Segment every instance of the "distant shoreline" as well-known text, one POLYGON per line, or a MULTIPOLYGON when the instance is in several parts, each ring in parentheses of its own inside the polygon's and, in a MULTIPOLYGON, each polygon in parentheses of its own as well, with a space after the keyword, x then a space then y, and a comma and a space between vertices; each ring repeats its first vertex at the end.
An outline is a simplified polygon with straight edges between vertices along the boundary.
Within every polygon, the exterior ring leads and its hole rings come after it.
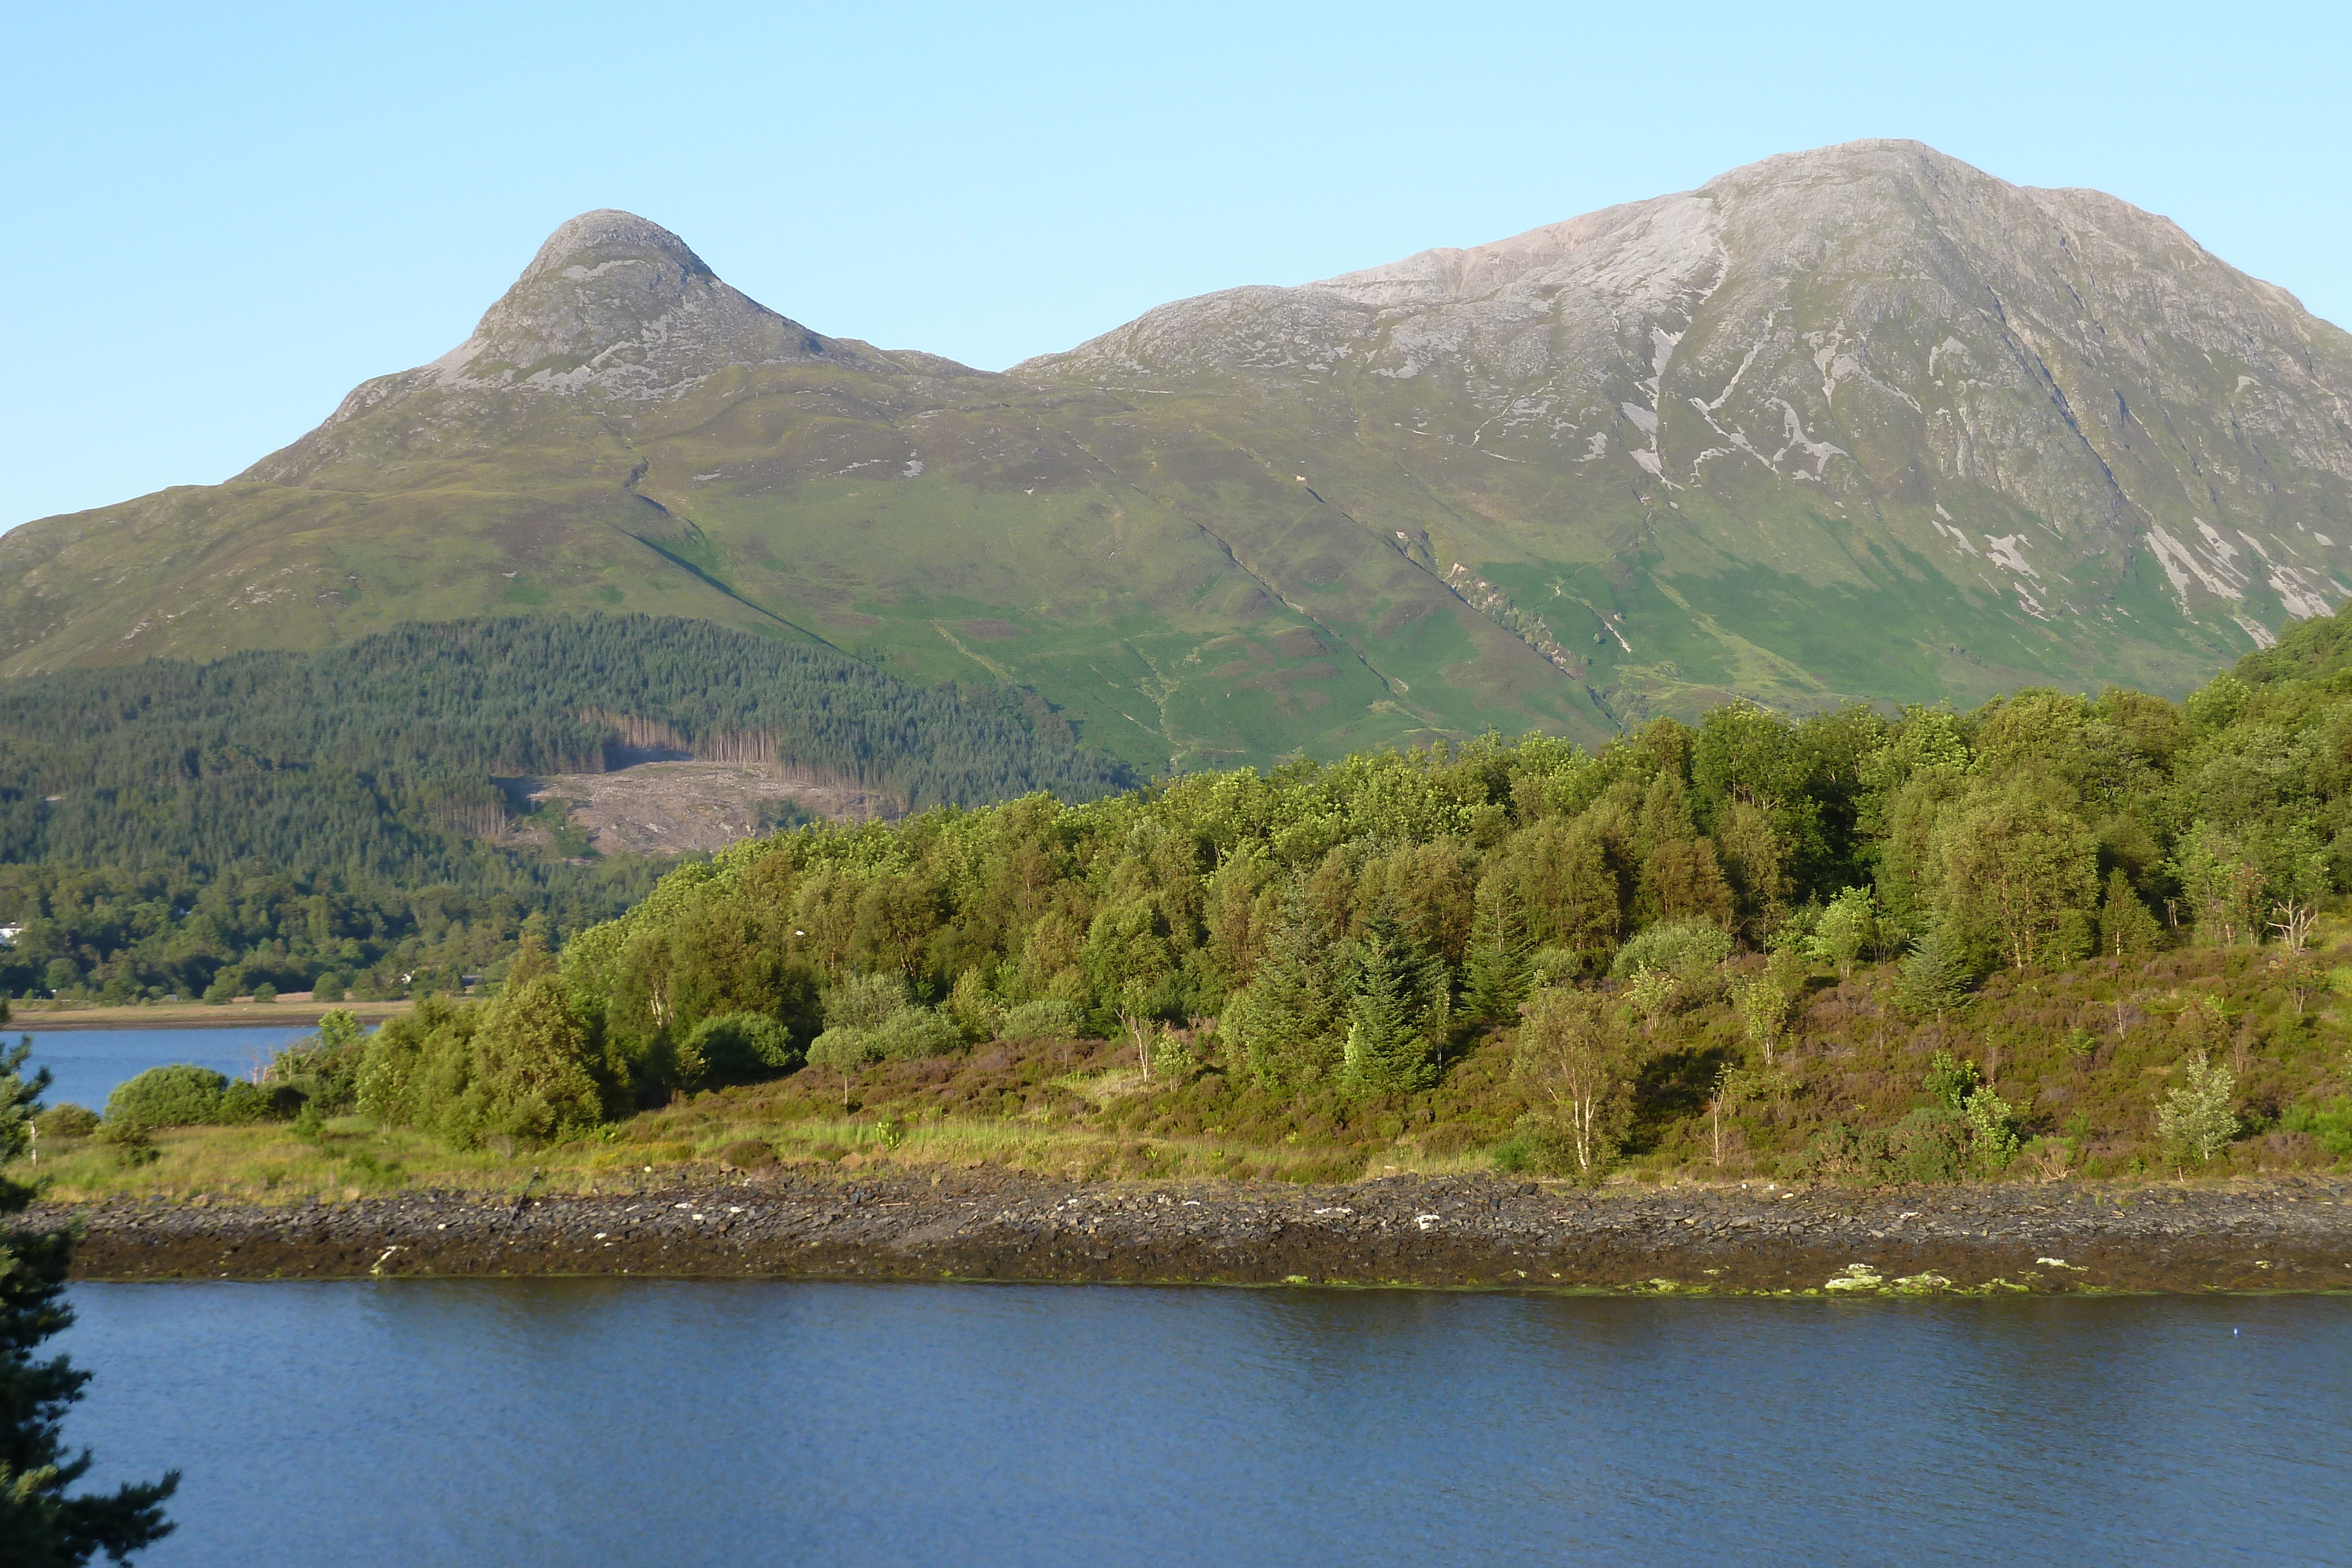
POLYGON ((189 1004, 155 1004, 37 1010, 37 1004, 16 1003, 8 1023, 0 1027, 0 1034, 132 1028, 220 1028, 266 1026, 307 1027, 316 1025, 328 1010, 347 1010, 366 1025, 406 1013, 415 1006, 411 1000, 327 1003, 281 998, 273 1003, 189 1004))

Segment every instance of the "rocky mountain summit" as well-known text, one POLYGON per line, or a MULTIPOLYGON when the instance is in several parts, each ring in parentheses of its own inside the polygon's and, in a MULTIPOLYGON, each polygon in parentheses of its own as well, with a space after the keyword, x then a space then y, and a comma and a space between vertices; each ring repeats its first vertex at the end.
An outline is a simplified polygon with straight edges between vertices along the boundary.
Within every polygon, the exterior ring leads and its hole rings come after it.
POLYGON ((1685 192, 1294 287, 1242 287, 1181 302, 1002 375, 816 333, 731 289, 676 235, 630 214, 593 212, 564 225, 457 350, 357 389, 321 427, 222 486, 178 489, 0 535, 0 671, 340 641, 399 619, 622 607, 694 614, 837 645, 913 675, 1032 685, 1098 743, 1149 767, 1270 759, 1498 727, 1597 737, 1657 711, 1688 713, 1735 695, 1800 710, 1851 701, 1968 700, 2027 685, 2123 682, 2178 695, 2295 618, 2352 599, 2352 338, 2209 254, 2170 222, 2095 192, 2023 190, 1910 141, 1866 141, 1767 160, 1685 192))
POLYGON ((1793 484, 1955 584, 1982 585, 2045 624, 2130 613, 2117 600, 2136 575, 2159 581, 2185 616, 2217 611, 2262 644, 2283 617, 2325 614, 2352 593, 2344 550, 2314 523, 2352 509, 2352 337, 2306 314, 2289 293, 2231 270, 2168 221, 2096 192, 2021 190, 1913 141, 1869 141, 1770 159, 1685 193, 1620 206, 1470 250, 1439 250, 1293 289, 1243 288, 1163 307, 1075 350, 1023 366, 1121 385, 1256 380, 1309 397, 1309 386, 1339 387, 1363 435, 1405 454, 1398 431, 1459 444, 1541 474, 1520 515, 1541 529, 1614 510, 1596 491, 1626 491, 1648 518, 1701 495, 1724 508, 1691 544, 1725 560, 1761 564, 1790 542, 1778 532, 1744 541, 1735 524, 1787 507, 1793 484))

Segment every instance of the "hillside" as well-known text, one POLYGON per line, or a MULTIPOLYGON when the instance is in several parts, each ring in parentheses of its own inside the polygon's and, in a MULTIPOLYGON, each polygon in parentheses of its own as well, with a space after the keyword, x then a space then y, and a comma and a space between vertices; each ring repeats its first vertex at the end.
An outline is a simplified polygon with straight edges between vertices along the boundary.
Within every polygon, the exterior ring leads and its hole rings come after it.
POLYGON ((2352 338, 2205 252, 2171 223, 2098 193, 2016 188, 1916 143, 1882 141, 1773 158, 1687 192, 1294 288, 1246 287, 1167 306, 1085 345, 996 374, 814 332, 730 289, 677 235, 627 214, 593 213, 562 226, 464 344, 430 364, 362 385, 321 427, 222 486, 180 488, 0 535, 0 672, 331 644, 398 622, 512 610, 628 609, 694 616, 851 652, 919 681, 989 679, 1034 688, 1093 742, 1144 768, 1230 765, 1501 728, 1595 739, 1660 711, 1691 716, 1732 695, 1796 710, 2121 681, 2170 695, 2352 594, 2352 338))
MULTIPOLYGON (((1041 790, 1090 800, 1133 782, 1121 764, 1076 746, 1051 714, 996 689, 918 688, 838 654, 677 618, 544 616, 411 625, 317 653, 244 653, 208 665, 166 661, 0 682, 0 923, 27 927, 0 956, 0 992, 81 990, 116 1001, 259 983, 305 990, 324 972, 383 995, 438 984, 495 962, 535 915, 552 936, 618 914, 673 860, 594 853, 586 825, 533 798, 542 775, 604 776, 649 749, 834 785, 878 810, 1001 800, 1041 790)), ((744 838, 759 824, 739 812, 720 831, 676 836, 672 851, 744 838)), ((661 835, 614 833, 605 847, 625 851, 661 835)))
POLYGON ((1591 754, 1541 737, 1198 776, 1074 806, 1045 799, 776 834, 677 869, 620 918, 519 956, 491 999, 428 998, 365 1040, 352 1030, 273 1071, 285 1097, 194 1106, 185 1123, 245 1123, 172 1139, 166 1164, 127 1170, 104 1145, 60 1152, 55 1179, 84 1194, 179 1188, 258 1197, 292 1172, 297 1192, 342 1185, 578 1183, 824 1161, 1008 1165, 1064 1176, 1348 1180, 1418 1171, 1864 1186, 2307 1173, 2352 1161, 2352 934, 2341 915, 2352 858, 2352 681, 2323 657, 2352 624, 2352 611, 2293 640, 2310 674, 2247 663, 2177 706, 2141 694, 2021 692, 1973 710, 1783 717, 1726 706, 1692 728, 1663 717, 1591 754), (251 1122, 308 1099, 360 1114, 305 1150, 251 1122))

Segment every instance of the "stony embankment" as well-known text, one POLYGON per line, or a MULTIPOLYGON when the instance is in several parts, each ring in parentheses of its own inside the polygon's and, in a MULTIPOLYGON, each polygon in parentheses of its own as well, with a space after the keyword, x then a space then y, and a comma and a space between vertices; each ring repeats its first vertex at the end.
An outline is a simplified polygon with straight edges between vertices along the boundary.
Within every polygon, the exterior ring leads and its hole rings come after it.
POLYGON ((2053 1184, 1857 1193, 1831 1188, 1621 1188, 1601 1192, 1486 1177, 1394 1177, 1342 1186, 1086 1185, 985 1168, 840 1174, 783 1171, 593 1196, 414 1193, 294 1207, 123 1201, 36 1210, 34 1220, 72 1218, 84 1228, 77 1274, 103 1279, 602 1275, 1244 1283, 1290 1282, 1806 1291, 2352 1290, 2352 1181, 2306 1178, 2215 1188, 2053 1184))

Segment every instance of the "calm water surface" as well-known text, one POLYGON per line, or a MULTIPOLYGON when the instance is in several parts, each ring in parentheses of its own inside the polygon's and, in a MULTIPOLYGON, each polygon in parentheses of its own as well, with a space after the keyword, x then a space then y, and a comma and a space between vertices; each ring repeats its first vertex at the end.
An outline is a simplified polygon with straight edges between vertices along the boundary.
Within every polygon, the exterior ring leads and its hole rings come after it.
POLYGON ((55 1081, 42 1102, 49 1106, 72 1102, 101 1113, 114 1087, 152 1066, 185 1062, 211 1068, 231 1078, 249 1077, 256 1066, 284 1047, 316 1031, 314 1027, 255 1027, 57 1030, 0 1030, 0 1041, 11 1046, 28 1033, 33 1041, 32 1067, 48 1066, 55 1081))
POLYGON ((1789 1303, 1351 1291, 619 1281, 81 1285, 67 1349, 100 1374, 68 1429, 116 1479, 182 1466, 181 1531, 143 1561, 157 1564, 493 1563, 503 1564, 1650 1562, 2347 1562, 2352 1551, 2352 1298, 1789 1303))

